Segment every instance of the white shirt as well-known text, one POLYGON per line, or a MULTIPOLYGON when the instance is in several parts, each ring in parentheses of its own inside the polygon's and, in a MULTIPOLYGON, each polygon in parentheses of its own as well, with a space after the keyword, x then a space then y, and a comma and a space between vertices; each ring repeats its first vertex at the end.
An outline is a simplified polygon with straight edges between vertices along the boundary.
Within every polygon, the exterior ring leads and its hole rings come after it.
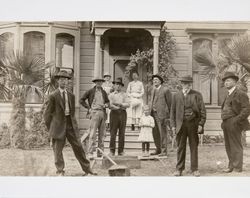
POLYGON ((159 90, 161 87, 161 86, 160 84, 157 88, 155 85, 155 89, 159 90))
POLYGON ((68 98, 67 90, 65 89, 61 89, 59 86, 59 90, 62 98, 63 98, 63 92, 65 92, 65 114, 66 116, 70 115, 69 105, 68 98))
POLYGON ((228 90, 229 95, 231 95, 234 90, 235 90, 236 86, 232 87, 232 88, 228 90))
POLYGON ((185 97, 190 91, 190 89, 184 89, 182 90, 184 95, 185 97))

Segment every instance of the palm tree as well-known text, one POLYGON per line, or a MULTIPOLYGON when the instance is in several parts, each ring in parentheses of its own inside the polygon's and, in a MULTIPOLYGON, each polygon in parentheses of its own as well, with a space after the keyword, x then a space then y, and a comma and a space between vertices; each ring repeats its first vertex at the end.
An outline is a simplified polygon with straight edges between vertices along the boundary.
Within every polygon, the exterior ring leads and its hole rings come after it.
POLYGON ((43 58, 37 57, 31 58, 19 51, 15 52, 13 51, 1 59, 0 63, 0 67, 7 69, 8 86, 12 92, 12 110, 10 124, 11 147, 18 148, 23 148, 24 142, 26 113, 25 108, 26 99, 29 92, 32 91, 36 94, 41 98, 43 97, 43 93, 42 88, 44 83, 46 70, 51 67, 52 63, 45 64, 43 58))
MULTIPOLYGON (((239 80, 236 86, 247 93, 247 82, 249 78, 250 74, 250 35, 246 34, 241 35, 237 34, 230 39, 229 42, 224 42, 223 44, 224 48, 222 52, 216 57, 214 57, 210 49, 211 48, 206 47, 202 45, 201 46, 194 55, 194 59, 199 63, 202 69, 201 72, 205 73, 208 78, 215 78, 221 79, 225 72, 229 70, 235 72, 239 76, 239 80)), ((243 131, 243 143, 246 144, 246 135, 243 131)))

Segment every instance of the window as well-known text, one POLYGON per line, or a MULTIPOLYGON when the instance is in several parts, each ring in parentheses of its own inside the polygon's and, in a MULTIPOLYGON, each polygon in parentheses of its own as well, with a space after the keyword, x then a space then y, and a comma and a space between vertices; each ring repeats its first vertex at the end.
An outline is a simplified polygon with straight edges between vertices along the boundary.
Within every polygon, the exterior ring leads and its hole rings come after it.
MULTIPOLYGON (((9 53, 13 52, 14 48, 14 34, 9 32, 8 32, 0 35, 0 58, 2 58, 9 54, 9 53)), ((5 75, 2 75, 2 72, 0 72, 0 90, 1 88, 0 101, 2 102, 7 101, 11 99, 11 95, 7 88, 8 86, 8 81, 5 75), (7 91, 4 91, 5 90, 7 91)))
POLYGON ((0 57, 3 57, 14 50, 14 34, 12 33, 6 32, 8 33, 4 33, 0 35, 0 57))
MULTIPOLYGON (((24 55, 28 56, 30 60, 34 60, 33 59, 38 57, 41 58, 45 63, 45 34, 41 32, 31 31, 33 32, 28 32, 24 34, 24 43, 23 47, 24 51, 24 55)), ((42 103, 43 100, 44 99, 39 96, 38 90, 33 87, 31 87, 28 91, 26 99, 26 103, 42 103)))
POLYGON ((74 62, 74 36, 65 33, 61 33, 56 35, 56 66, 59 67, 68 68, 72 68, 73 70, 74 62))
POLYGON ((39 32, 33 31, 35 32, 28 32, 24 34, 24 54, 28 56, 32 59, 36 57, 40 57, 45 60, 45 34, 41 32, 39 32))
MULTIPOLYGON (((203 71, 201 66, 193 59, 192 64, 193 70, 192 68, 193 73, 194 85, 193 83, 194 89, 195 89, 200 91, 203 96, 203 97, 205 104, 212 104, 212 80, 205 75, 203 71)), ((204 48, 204 47, 210 49, 212 52, 212 41, 207 39, 195 39, 197 40, 193 40, 193 48, 192 50, 194 55, 199 49, 204 48)))

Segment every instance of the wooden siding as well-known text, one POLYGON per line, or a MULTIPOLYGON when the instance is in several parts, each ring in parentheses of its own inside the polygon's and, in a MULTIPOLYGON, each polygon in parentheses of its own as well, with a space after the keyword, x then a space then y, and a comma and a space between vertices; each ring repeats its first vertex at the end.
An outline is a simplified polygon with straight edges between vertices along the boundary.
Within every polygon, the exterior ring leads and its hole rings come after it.
MULTIPOLYGON (((84 93, 85 91, 92 87, 93 70, 94 68, 95 40, 94 35, 91 35, 89 29, 89 23, 87 22, 82 22, 81 32, 80 41, 80 98, 84 93)), ((86 119, 86 109, 82 107, 80 107, 79 125, 80 131, 85 130, 88 128, 89 124, 89 120, 86 119)))

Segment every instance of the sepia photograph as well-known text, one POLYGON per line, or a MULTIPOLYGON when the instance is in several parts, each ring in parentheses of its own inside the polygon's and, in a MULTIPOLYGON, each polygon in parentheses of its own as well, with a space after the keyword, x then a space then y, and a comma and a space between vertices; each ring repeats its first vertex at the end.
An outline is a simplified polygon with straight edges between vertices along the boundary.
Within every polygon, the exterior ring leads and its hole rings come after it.
POLYGON ((250 137, 248 117, 250 113, 249 97, 250 47, 250 22, 236 22, 132 21, 69 21, 44 22, 0 22, 1 76, 1 93, 0 114, 1 130, 0 143, 1 149, 0 176, 82 176, 86 175, 109 176, 250 176, 250 170, 250 137))
MULTIPOLYGON (((246 180, 250 175, 250 18, 246 20, 231 19, 227 20, 218 16, 215 20, 197 17, 193 18, 163 17, 126 18, 112 17, 92 17, 93 13, 88 17, 70 17, 42 19, 24 17, 11 19, 0 17, 0 177, 2 183, 5 179, 23 178, 29 182, 37 178, 48 178, 65 184, 73 178, 74 184, 79 178, 81 182, 116 183, 137 180, 147 182, 135 188, 146 192, 148 182, 173 181, 180 184, 188 179, 195 183, 207 178, 216 182, 246 180)), ((10 197, 0 187, 0 198, 10 197)), ((57 197, 48 194, 40 197, 57 197)), ((196 13, 203 13, 200 8, 196 13)), ((121 192, 116 189, 113 193, 121 192)))

